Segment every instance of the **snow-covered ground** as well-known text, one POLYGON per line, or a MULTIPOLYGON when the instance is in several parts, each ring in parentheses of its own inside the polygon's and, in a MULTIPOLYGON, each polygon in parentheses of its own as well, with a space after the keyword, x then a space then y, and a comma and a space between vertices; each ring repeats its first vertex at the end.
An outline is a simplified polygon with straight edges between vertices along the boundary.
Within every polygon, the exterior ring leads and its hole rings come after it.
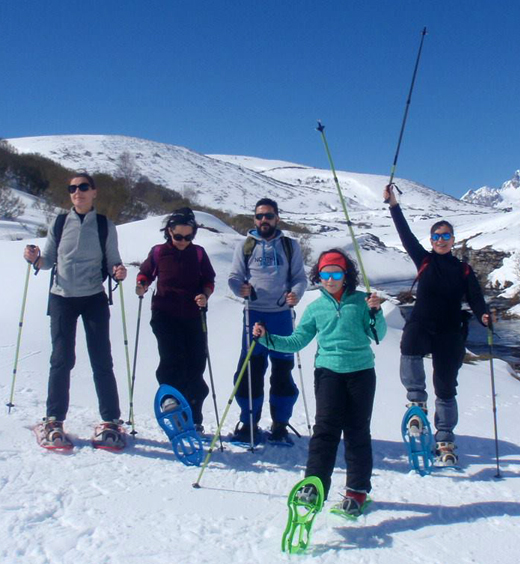
MULTIPOLYGON (((70 455, 47 452, 37 446, 30 428, 44 414, 50 349, 48 319, 45 315, 49 274, 41 272, 36 278, 31 273, 13 411, 0 410, 0 561, 7 563, 62 564, 235 563, 311 562, 328 563, 346 562, 384 564, 517 563, 520 544, 520 385, 502 361, 494 361, 502 480, 496 480, 495 452, 489 361, 462 366, 459 379, 460 422, 457 431, 462 472, 444 471, 423 478, 409 471, 399 429, 406 399, 398 374, 401 316, 391 304, 384 304, 390 332, 379 346, 374 346, 378 383, 372 429, 375 460, 371 512, 353 524, 330 517, 327 510, 343 491, 345 468, 340 447, 329 503, 317 519, 309 555, 292 558, 280 552, 281 537, 286 521, 286 495, 304 473, 308 443, 304 407, 300 396, 292 423, 304 435, 292 450, 266 446, 253 453, 228 444, 224 453, 216 451, 202 479, 200 491, 192 488, 200 470, 180 465, 155 420, 152 403, 157 386, 154 374, 158 359, 155 340, 149 326, 149 294, 144 301, 135 395, 136 440, 120 455, 91 449, 88 439, 99 416, 82 327, 78 329, 77 362, 72 376, 70 412, 66 425, 77 446, 70 455)), ((233 250, 240 237, 209 216, 198 216, 199 221, 222 230, 220 234, 201 229, 196 240, 206 248, 217 272, 217 284, 208 315, 210 350, 220 414, 232 390, 232 379, 239 353, 242 304, 229 295, 226 282, 233 250)), ((0 331, 0 362, 4 375, 0 382, 0 396, 8 402, 26 264, 20 256, 27 241, 3 241, 0 245, 5 280, 0 331)), ((120 246, 125 263, 143 260, 152 245, 161 241, 159 217, 118 227, 120 246)), ((128 413, 128 389, 119 297, 116 293, 111 322, 113 354, 125 418, 128 413)), ((137 267, 130 267, 128 280, 123 286, 132 355, 138 303, 132 289, 137 267)), ((302 351, 303 377, 309 408, 314 415, 312 366, 315 344, 302 351)), ((217 428, 210 396, 205 405, 205 425, 209 430, 217 428)), ((239 412, 234 404, 223 427, 226 434, 235 426, 239 412)), ((298 315, 317 294, 309 291, 297 309, 298 315)), ((372 269, 377 275, 388 263, 373 261, 372 269)), ((268 409, 265 405, 262 426, 269 426, 268 409)), ((430 379, 431 364, 425 361, 430 379)))

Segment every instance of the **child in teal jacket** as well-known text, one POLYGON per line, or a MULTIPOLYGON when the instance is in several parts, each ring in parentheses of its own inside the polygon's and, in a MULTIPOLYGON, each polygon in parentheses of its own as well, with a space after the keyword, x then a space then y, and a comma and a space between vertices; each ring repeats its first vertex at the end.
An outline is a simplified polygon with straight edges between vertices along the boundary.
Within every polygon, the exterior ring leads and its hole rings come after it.
POLYGON ((340 504, 341 509, 351 515, 356 516, 362 513, 368 493, 371 489, 372 453, 370 426, 375 390, 376 379, 371 341, 375 337, 374 330, 380 340, 386 333, 386 323, 381 310, 381 301, 375 293, 366 298, 366 293, 356 291, 358 276, 356 264, 341 250, 334 249, 322 253, 311 273, 311 282, 321 284, 321 296, 307 307, 297 328, 291 336, 280 336, 268 333, 260 323, 255 324, 254 333, 260 343, 270 349, 285 352, 301 351, 316 335, 318 346, 315 363, 316 420, 309 446, 306 476, 317 476, 322 481, 326 498, 329 491, 339 442, 343 433, 345 447, 345 459, 347 467, 346 496, 340 504))

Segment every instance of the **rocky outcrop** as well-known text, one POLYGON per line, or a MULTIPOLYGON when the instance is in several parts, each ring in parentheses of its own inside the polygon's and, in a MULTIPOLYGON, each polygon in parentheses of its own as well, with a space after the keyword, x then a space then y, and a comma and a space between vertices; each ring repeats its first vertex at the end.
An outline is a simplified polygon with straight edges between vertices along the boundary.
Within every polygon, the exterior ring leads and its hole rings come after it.
POLYGON ((489 273, 501 267, 505 258, 510 256, 510 253, 495 250, 489 245, 481 249, 473 249, 467 246, 467 240, 463 240, 462 245, 452 250, 453 254, 461 260, 469 263, 475 272, 482 287, 486 287, 489 273))

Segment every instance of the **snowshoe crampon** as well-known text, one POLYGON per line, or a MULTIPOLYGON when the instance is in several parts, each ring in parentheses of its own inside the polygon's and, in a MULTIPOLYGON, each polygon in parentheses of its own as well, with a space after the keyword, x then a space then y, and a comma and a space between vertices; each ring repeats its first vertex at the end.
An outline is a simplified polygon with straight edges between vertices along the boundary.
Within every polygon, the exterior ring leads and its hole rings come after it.
POLYGON ((458 461, 458 457, 455 453, 456 445, 452 442, 437 442, 435 448, 435 453, 434 466, 439 467, 449 468, 460 469, 458 461))
POLYGON ((356 496, 349 496, 348 493, 344 500, 335 505, 330 509, 330 513, 350 521, 355 521, 363 514, 364 514, 367 508, 372 501, 372 499, 365 494, 362 499, 356 496))
MULTIPOLYGON (((229 443, 246 448, 251 448, 251 425, 240 422, 236 426, 234 432, 229 436, 229 443)), ((265 439, 265 432, 256 424, 253 429, 253 447, 256 447, 263 443, 265 439)))
POLYGON ((201 439, 194 426, 191 409, 188 403, 182 394, 176 389, 166 384, 162 384, 157 391, 154 402, 154 408, 156 417, 159 424, 164 431, 171 442, 174 453, 179 461, 188 466, 200 466, 204 453, 201 439))
POLYGON ((312 476, 301 481, 294 486, 289 495, 287 503, 289 510, 287 525, 282 538, 282 551, 292 554, 296 554, 303 553, 307 548, 310 542, 311 531, 315 517, 322 510, 324 502, 324 489, 321 481, 318 477, 312 476))
POLYGON ((94 434, 91 440, 91 443, 94 448, 115 451, 120 451, 124 449, 126 445, 124 429, 117 423, 113 422, 103 422, 95 427, 94 434))
POLYGON ((286 424, 278 423, 274 423, 271 428, 271 429, 267 434, 267 443, 275 446, 290 447, 294 447, 294 442, 288 431, 286 424))
POLYGON ((44 421, 33 428, 37 441, 40 446, 49 450, 66 451, 73 449, 73 443, 65 433, 63 429, 63 423, 58 421, 44 421))
POLYGON ((426 475, 431 473, 433 462, 433 437, 430 425, 427 416, 421 407, 413 404, 406 412, 403 418, 402 425, 402 434, 407 450, 410 465, 419 475, 426 475), (420 431, 417 437, 415 430, 411 433, 409 424, 411 420, 416 420, 420 420, 419 426, 420 431))

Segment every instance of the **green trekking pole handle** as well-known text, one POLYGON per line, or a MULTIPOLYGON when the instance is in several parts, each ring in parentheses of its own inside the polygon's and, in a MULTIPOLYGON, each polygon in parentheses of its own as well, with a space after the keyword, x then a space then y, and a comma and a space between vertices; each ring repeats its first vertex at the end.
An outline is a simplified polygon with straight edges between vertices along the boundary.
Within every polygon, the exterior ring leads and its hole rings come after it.
POLYGON ((6 405, 8 408, 9 415, 12 407, 14 407, 13 401, 14 397, 15 381, 16 379, 20 348, 24 316, 25 312, 29 281, 32 264, 30 262, 27 267, 24 289, 23 293, 21 313, 19 322, 19 326, 17 340, 12 378, 11 388, 9 401, 6 405))
MULTIPOLYGON (((122 322, 123 327, 124 343, 126 360, 128 383, 129 393, 132 403, 133 403, 132 393, 133 395, 130 361, 128 339, 127 329, 125 308, 123 287, 122 280, 118 283, 119 287, 120 297, 121 302, 122 322)), ((129 414, 129 419, 132 429, 130 434, 135 434, 135 428, 133 412, 133 404, 131 411, 129 414)))
POLYGON ((192 488, 200 489, 200 482, 203 474, 210 461, 217 439, 221 436, 221 430, 238 389, 242 380, 251 356, 258 340, 254 337, 240 371, 224 412, 219 426, 214 436, 209 448, 208 454, 207 454, 202 467, 195 483, 192 484, 192 488))

